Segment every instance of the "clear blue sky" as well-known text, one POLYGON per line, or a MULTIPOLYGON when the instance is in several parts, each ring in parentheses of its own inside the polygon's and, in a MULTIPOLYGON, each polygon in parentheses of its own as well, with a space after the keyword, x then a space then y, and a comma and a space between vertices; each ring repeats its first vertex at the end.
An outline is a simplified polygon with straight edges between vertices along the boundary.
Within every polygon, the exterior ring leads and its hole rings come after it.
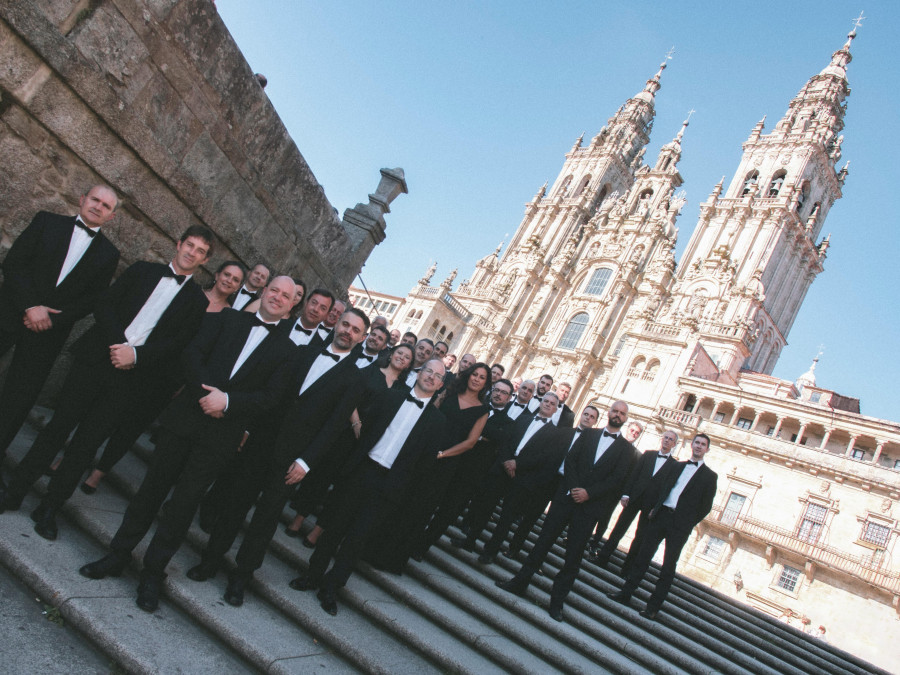
POLYGON ((893 350, 900 325, 896 295, 898 144, 897 35, 900 30, 900 3, 890 0, 857 4, 830 1, 733 3, 729 2, 410 2, 218 0, 218 10, 253 69, 269 77, 266 91, 333 204, 341 213, 374 191, 381 167, 403 167, 411 193, 398 197, 387 217, 387 240, 374 251, 361 275, 370 288, 404 296, 433 260, 438 262, 437 282, 458 266, 460 280, 468 278, 476 262, 518 227, 525 204, 546 180, 555 180, 565 155, 581 132, 593 137, 624 101, 640 90, 673 44, 676 52, 663 76, 649 157, 674 136, 689 109, 697 109, 685 137, 681 169, 689 201, 678 221, 680 255, 697 220, 700 205, 723 174, 730 180, 753 124, 767 114, 769 131, 807 79, 821 70, 843 42, 861 8, 867 17, 853 46, 843 158, 852 162, 843 197, 832 210, 822 232, 833 233, 825 272, 813 283, 774 374, 792 380, 806 370, 822 343, 826 349, 817 369, 818 384, 861 399, 864 414, 898 420, 900 366, 893 350))

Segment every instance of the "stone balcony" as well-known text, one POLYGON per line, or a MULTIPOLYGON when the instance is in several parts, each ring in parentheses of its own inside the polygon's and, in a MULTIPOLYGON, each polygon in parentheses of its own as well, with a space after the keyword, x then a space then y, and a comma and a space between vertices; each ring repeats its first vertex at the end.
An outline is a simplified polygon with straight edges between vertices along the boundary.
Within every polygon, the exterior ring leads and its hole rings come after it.
POLYGON ((885 558, 856 556, 831 546, 801 538, 793 532, 764 521, 744 516, 736 516, 717 504, 705 520, 705 524, 714 530, 725 530, 732 549, 737 548, 738 538, 744 538, 762 544, 766 547, 766 559, 773 564, 777 552, 791 553, 807 560, 806 572, 810 579, 815 572, 814 566, 818 565, 862 581, 880 590, 895 594, 900 593, 900 573, 886 569, 885 558))

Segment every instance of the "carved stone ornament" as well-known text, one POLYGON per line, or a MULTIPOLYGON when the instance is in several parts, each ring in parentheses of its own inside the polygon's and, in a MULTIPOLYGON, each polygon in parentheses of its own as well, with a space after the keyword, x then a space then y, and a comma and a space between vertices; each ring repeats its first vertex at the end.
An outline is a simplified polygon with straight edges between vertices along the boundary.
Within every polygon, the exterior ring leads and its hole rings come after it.
POLYGON ((892 502, 890 498, 885 498, 880 505, 880 509, 883 514, 886 514, 890 512, 892 506, 892 502))

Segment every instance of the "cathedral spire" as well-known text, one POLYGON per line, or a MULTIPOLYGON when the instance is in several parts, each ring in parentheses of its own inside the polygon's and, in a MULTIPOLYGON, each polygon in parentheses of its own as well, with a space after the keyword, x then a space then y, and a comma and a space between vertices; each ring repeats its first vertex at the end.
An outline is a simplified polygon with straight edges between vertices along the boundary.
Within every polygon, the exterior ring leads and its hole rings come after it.
POLYGON ((654 102, 655 93, 661 88, 660 81, 663 72, 667 66, 667 61, 671 59, 674 52, 674 45, 666 54, 656 74, 650 79, 646 83, 642 91, 635 96, 635 99, 644 101, 652 105, 654 102))

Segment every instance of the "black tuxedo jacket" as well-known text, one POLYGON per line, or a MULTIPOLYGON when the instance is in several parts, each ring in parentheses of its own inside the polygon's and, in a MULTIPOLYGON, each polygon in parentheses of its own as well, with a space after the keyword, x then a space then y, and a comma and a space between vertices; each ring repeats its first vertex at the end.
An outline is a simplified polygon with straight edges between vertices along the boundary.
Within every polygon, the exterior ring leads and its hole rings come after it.
MULTIPOLYGON (((518 446, 535 416, 534 414, 524 410, 519 416, 508 428, 505 439, 498 454, 498 462, 501 463, 514 458, 516 450, 518 446)), ((549 420, 545 425, 553 426, 549 420)))
POLYGON ((557 426, 561 428, 573 428, 575 425, 575 416, 574 411, 563 402, 561 414, 558 421, 557 426))
POLYGON ((630 476, 625 485, 622 494, 629 496, 629 503, 637 505, 639 500, 643 497, 655 475, 659 476, 670 463, 674 464, 677 461, 670 455, 657 474, 652 473, 656 464, 656 460, 659 455, 659 451, 649 451, 642 453, 632 471, 630 476))
MULTIPOLYGON (((381 487, 383 497, 398 505, 403 499, 410 481, 417 474, 416 467, 424 461, 433 460, 438 451, 447 446, 446 417, 430 403, 426 403, 423 412, 405 440, 381 487)), ((344 471, 351 472, 367 460, 368 454, 382 437, 409 394, 400 390, 390 389, 381 394, 368 409, 362 428, 359 446, 347 463, 344 471)))
POLYGON ((185 387, 161 415, 160 424, 174 433, 236 448, 244 431, 255 417, 272 408, 282 399, 291 383, 298 356, 294 345, 284 335, 273 330, 259 344, 232 377, 231 372, 245 344, 251 330, 256 325, 255 315, 230 309, 225 309, 218 313, 206 314, 199 332, 184 351, 182 358, 185 387), (201 387, 205 384, 217 388, 228 394, 228 407, 223 418, 217 419, 204 414, 197 401, 209 393, 201 387))
POLYGON ((37 214, 29 225, 16 239, 3 262, 4 282, 0 290, 0 326, 5 330, 16 330, 20 328, 25 310, 33 306, 44 305, 62 311, 52 316, 54 328, 70 329, 74 323, 88 314, 93 308, 102 291, 108 286, 119 260, 119 252, 102 233, 96 234, 82 257, 58 287, 56 283, 65 260, 75 224, 75 217, 63 216, 43 211, 37 214))
MULTIPOLYGON (((299 318, 288 317, 280 321, 277 326, 277 329, 285 335, 290 337, 295 325, 299 323, 299 318)), ((310 342, 306 345, 300 346, 301 348, 308 347, 317 348, 321 349, 326 344, 323 337, 316 327, 311 330, 313 331, 310 342)))
POLYGON ((559 470, 565 459, 575 432, 574 428, 559 428, 547 423, 543 429, 539 430, 526 444, 516 459, 516 470, 514 480, 516 486, 531 492, 541 491, 548 486, 553 485, 559 476, 559 470))
POLYGON ((322 344, 312 344, 298 348, 291 343, 297 353, 297 365, 288 394, 286 411, 274 445, 274 460, 277 464, 286 466, 299 457, 312 469, 330 449, 337 434, 346 427, 353 409, 357 407, 365 393, 365 377, 355 365, 355 360, 348 354, 314 382, 300 395, 300 389, 311 367, 323 349, 322 344))
MULTIPOLYGON (((673 526, 680 530, 689 531, 702 521, 711 510, 717 490, 717 474, 705 464, 700 465, 681 493, 674 511, 673 526)), ((653 503, 652 514, 661 507, 676 483, 686 463, 675 461, 667 464, 657 475, 646 495, 647 503, 653 503)))
POLYGON ((634 446, 621 435, 610 445, 597 462, 593 462, 603 429, 589 429, 582 433, 566 457, 565 464, 564 479, 561 483, 556 499, 577 487, 584 488, 588 493, 589 499, 581 505, 593 517, 598 517, 618 500, 623 485, 633 464, 634 446))
MULTIPOLYGON (((130 266, 103 294, 98 301, 94 311, 96 322, 85 334, 74 343, 72 350, 78 360, 87 363, 109 363, 109 346, 126 342, 125 331, 150 297, 167 268, 167 264, 139 261, 130 266)), ((185 281, 162 315, 143 345, 136 348, 137 358, 135 372, 159 372, 177 364, 179 356, 198 331, 209 303, 208 298, 192 279, 185 281)))
MULTIPOLYGON (((513 424, 524 416, 528 416, 532 419, 536 414, 537 410, 530 410, 530 405, 525 403, 525 407, 519 415, 514 420, 510 417, 511 421, 513 424)), ((516 402, 515 397, 506 407, 504 411, 508 413, 516 402)))

